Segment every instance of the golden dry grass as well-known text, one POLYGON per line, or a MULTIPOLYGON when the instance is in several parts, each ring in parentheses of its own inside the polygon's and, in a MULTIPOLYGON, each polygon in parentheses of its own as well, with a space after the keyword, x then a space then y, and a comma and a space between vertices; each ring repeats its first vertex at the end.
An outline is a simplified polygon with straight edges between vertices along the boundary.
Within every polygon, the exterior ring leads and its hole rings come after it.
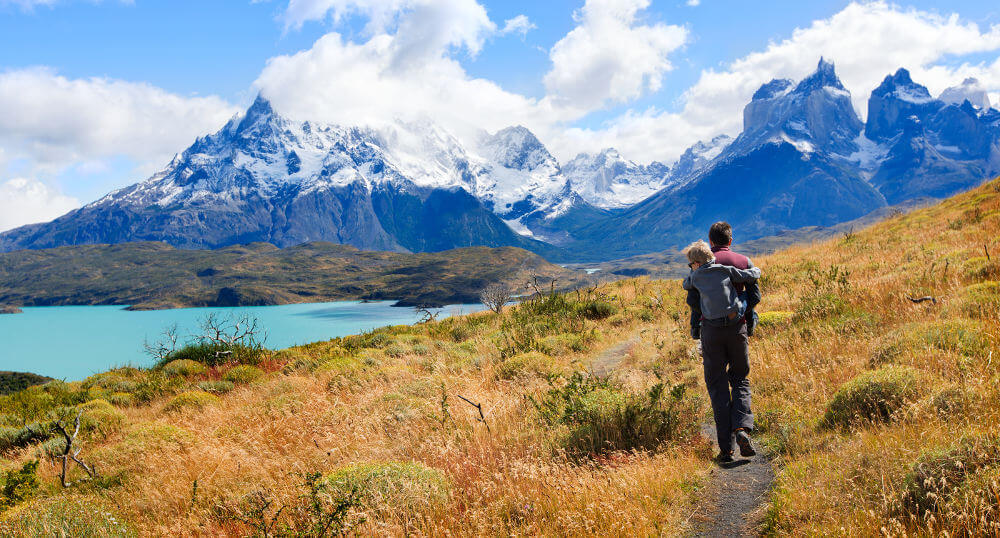
MULTIPOLYGON (((624 385, 641 391, 659 380, 684 384, 701 396, 700 359, 691 352, 682 293, 676 281, 621 281, 569 299, 585 301, 597 295, 614 309, 555 328, 546 315, 479 314, 298 347, 271 354, 260 366, 265 376, 234 387, 202 407, 171 405, 174 394, 225 378, 229 367, 208 369, 165 384, 164 393, 146 404, 124 397, 130 386, 120 383, 106 395, 126 415, 120 426, 86 442, 83 454, 105 478, 64 491, 56 486, 56 466, 43 462, 39 498, 6 514, 11 522, 65 499, 92 499, 140 535, 214 536, 247 534, 250 528, 221 515, 254 491, 267 490, 279 504, 295 501, 303 472, 329 473, 358 464, 413 463, 442 474, 448 490, 443 499, 416 503, 388 494, 377 496, 379 505, 360 508, 370 518, 353 532, 363 535, 681 535, 691 530, 689 518, 711 468, 706 440, 685 440, 652 453, 616 453, 580 460, 559 451, 560 428, 543 425, 528 398, 547 390, 546 375, 579 371, 610 345, 640 337, 613 375, 624 385), (487 424, 478 421, 478 412, 458 396, 483 404, 487 424)), ((780 471, 763 532, 784 535, 997 535, 1000 462, 962 452, 963 441, 1000 428, 1000 357, 995 357, 1000 331, 996 281, 1000 280, 1000 184, 998 180, 947 201, 829 241, 797 247, 762 258, 765 321, 752 341, 752 381, 760 436, 777 452, 780 471), (882 420, 857 415, 835 427, 822 420, 837 390, 860 375, 886 367, 912 370, 916 384, 882 420), (930 460, 948 471, 933 510, 920 512, 907 503, 907 476, 930 460), (935 302, 912 303, 907 297, 935 296, 935 302)), ((5 469, 38 456, 36 446, 6 452, 5 469)))

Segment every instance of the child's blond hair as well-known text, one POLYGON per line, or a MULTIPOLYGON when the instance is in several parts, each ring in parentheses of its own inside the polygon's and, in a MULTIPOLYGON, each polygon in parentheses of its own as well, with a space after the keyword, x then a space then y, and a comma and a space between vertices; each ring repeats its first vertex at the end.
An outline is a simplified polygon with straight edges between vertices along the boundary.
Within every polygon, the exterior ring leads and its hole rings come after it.
POLYGON ((687 258, 690 263, 697 263, 702 264, 710 262, 715 257, 706 241, 700 240, 691 244, 683 250, 683 253, 687 258))

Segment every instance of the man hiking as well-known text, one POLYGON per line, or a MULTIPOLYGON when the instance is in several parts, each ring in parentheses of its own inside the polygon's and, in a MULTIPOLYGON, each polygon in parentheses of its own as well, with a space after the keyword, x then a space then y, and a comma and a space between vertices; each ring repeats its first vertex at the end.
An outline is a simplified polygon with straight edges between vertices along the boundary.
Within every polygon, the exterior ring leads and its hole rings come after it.
POLYGON ((709 232, 711 248, 703 241, 695 242, 684 251, 692 271, 682 284, 689 291, 688 304, 692 306, 692 338, 701 339, 705 380, 712 404, 720 450, 719 463, 733 462, 732 444, 735 440, 743 457, 755 456, 756 451, 749 436, 754 427, 749 382, 748 331, 752 331, 756 316, 752 308, 760 301, 760 292, 756 282, 761 273, 747 257, 731 252, 732 230, 728 223, 719 222, 712 225, 709 232))

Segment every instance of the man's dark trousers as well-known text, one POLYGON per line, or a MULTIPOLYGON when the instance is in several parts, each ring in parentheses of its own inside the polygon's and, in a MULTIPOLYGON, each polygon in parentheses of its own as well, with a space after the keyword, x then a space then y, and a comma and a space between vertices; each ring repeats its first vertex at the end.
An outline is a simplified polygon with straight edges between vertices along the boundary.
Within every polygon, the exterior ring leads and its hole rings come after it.
POLYGON ((740 321, 724 326, 716 326, 706 319, 701 330, 701 341, 705 379, 713 410, 720 450, 725 453, 732 450, 732 432, 738 428, 753 429, 754 422, 751 407, 750 385, 747 378, 749 370, 748 337, 745 323, 740 321))

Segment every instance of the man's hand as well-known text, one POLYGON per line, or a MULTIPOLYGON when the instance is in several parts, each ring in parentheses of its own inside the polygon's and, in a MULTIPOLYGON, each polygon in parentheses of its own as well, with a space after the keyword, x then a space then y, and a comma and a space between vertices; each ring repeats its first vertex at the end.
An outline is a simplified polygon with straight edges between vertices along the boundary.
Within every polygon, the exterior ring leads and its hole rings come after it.
POLYGON ((690 331, 691 333, 691 337, 696 340, 700 340, 700 327, 692 327, 690 331))

